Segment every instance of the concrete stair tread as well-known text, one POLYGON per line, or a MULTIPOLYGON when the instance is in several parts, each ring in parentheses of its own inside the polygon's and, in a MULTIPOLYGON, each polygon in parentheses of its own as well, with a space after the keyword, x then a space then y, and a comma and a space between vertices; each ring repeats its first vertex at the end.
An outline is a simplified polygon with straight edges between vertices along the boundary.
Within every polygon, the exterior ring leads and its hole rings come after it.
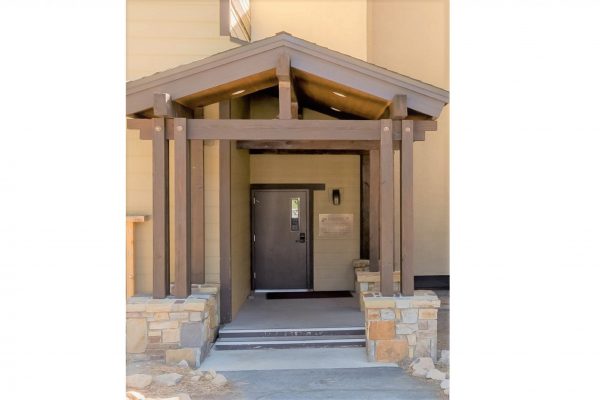
POLYGON ((365 335, 323 335, 321 336, 287 336, 265 337, 256 336, 252 337, 219 337, 218 342, 281 342, 290 341, 288 342, 301 341, 307 341, 332 340, 337 341, 355 339, 365 339, 365 335))

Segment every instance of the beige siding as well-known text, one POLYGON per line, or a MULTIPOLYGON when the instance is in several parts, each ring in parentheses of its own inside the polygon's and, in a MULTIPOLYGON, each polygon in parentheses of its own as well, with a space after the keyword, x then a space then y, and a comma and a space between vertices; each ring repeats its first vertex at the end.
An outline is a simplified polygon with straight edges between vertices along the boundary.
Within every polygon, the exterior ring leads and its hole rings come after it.
POLYGON ((285 31, 293 35, 343 53, 365 60, 367 56, 367 0, 342 1, 338 0, 299 0, 291 1, 251 0, 252 30, 252 41, 272 36, 278 32, 285 31))
POLYGON ((127 80, 132 80, 197 60, 233 47, 238 47, 227 36, 219 36, 219 0, 127 0, 127 80))
MULTIPOLYGON (((449 83, 448 70, 449 61, 448 28, 448 0, 368 0, 368 61, 389 69, 446 89, 449 83), (391 19, 390 15, 399 16, 391 19)), ((438 132, 427 134, 425 142, 415 142, 414 147, 415 174, 414 179, 415 201, 415 275, 449 274, 449 106, 446 106, 438 120, 438 132)), ((397 242, 395 262, 397 265, 399 248, 397 242)), ((399 205, 396 192, 396 211, 399 205)), ((396 163, 400 159, 396 156, 396 163)))

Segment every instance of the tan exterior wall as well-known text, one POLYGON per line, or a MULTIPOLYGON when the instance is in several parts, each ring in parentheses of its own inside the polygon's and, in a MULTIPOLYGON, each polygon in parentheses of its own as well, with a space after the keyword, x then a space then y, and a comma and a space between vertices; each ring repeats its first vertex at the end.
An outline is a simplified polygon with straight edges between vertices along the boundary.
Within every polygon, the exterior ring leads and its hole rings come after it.
POLYGON ((295 36, 320 45, 355 57, 363 60, 367 60, 367 0, 342 1, 338 0, 296 0, 292 1, 256 0, 251 0, 252 37, 253 41, 272 36, 278 32, 285 31, 295 36))
MULTIPOLYGON (((368 0, 368 61, 375 64, 448 90, 449 83, 448 0, 368 0)), ((438 132, 427 134, 425 142, 416 142, 414 146, 415 234, 415 275, 449 275, 449 106, 446 106, 438 120, 438 132)), ((397 265, 399 249, 397 245, 395 260, 397 265)), ((396 195, 396 211, 400 203, 396 195)), ((400 159, 396 154, 396 163, 400 159)))
POLYGON ((238 46, 226 37, 219 36, 219 0, 127 0, 127 23, 126 27, 127 39, 127 80, 132 80, 184 64, 189 63, 216 53, 238 46))

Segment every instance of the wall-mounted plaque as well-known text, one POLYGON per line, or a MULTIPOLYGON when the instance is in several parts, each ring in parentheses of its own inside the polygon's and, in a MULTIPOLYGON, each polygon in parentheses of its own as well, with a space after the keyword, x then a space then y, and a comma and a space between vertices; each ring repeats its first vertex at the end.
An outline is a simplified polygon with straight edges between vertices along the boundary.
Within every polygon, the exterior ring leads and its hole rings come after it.
POLYGON ((338 238, 350 236, 353 232, 353 218, 354 214, 319 214, 319 237, 325 237, 338 238))

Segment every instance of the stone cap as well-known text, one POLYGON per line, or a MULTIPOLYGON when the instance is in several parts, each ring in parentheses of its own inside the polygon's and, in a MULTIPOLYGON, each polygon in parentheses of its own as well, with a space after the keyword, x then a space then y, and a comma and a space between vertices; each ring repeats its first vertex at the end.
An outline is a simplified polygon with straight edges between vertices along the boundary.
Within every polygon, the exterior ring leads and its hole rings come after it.
POLYGON ((352 267, 355 268, 362 268, 369 267, 370 265, 370 260, 366 259, 355 259, 353 260, 352 261, 352 267))
POLYGON ((173 297, 169 297, 162 299, 155 299, 149 296, 144 296, 130 297, 127 301, 126 312, 171 312, 194 311, 204 311, 208 303, 216 301, 214 295, 191 294, 187 299, 178 299, 173 297))
MULTIPOLYGON (((380 282, 380 272, 362 271, 355 271, 357 282, 380 282)), ((393 282, 400 282, 400 271, 393 271, 393 282)))
POLYGON ((440 308, 441 303, 437 295, 432 290, 414 290, 414 296, 403 296, 399 293, 396 293, 392 296, 383 296, 378 292, 365 292, 361 295, 365 308, 440 308))

